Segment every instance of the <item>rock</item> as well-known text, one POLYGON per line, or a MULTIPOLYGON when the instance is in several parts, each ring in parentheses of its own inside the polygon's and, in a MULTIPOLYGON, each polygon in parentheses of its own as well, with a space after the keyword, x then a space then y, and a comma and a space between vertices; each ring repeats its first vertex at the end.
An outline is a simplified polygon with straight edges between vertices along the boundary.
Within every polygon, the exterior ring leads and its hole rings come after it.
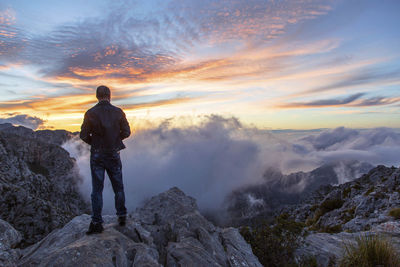
POLYGON ((154 197, 145 203, 145 205, 137 210, 138 215, 143 223, 148 224, 153 224, 161 225, 167 223, 176 219, 183 215, 197 210, 195 199, 187 196, 180 190, 176 187, 174 187, 169 190, 154 197), (164 211, 161 214, 160 211, 164 211))
POLYGON ((354 232, 366 231, 379 224, 393 220, 393 218, 388 215, 390 210, 400 206, 400 193, 397 191, 400 186, 400 172, 398 168, 379 166, 359 178, 347 183, 332 187, 322 193, 318 191, 311 194, 309 198, 298 204, 286 207, 283 211, 291 215, 294 220, 304 222, 315 230, 331 232, 345 231, 354 232))
POLYGON ((24 250, 22 259, 17 264, 21 266, 150 266, 262 266, 252 252, 250 247, 235 228, 222 229, 215 226, 201 215, 197 209, 196 201, 175 187, 152 198, 128 217, 126 227, 117 226, 117 216, 104 216, 104 233, 88 236, 84 234, 90 222, 90 215, 83 215, 76 217, 62 228, 52 232, 38 243, 24 250))
POLYGON ((0 266, 15 266, 20 254, 18 249, 14 249, 20 242, 22 238, 21 234, 16 230, 7 222, 0 219, 0 266))
POLYGON ((105 230, 102 234, 89 236, 85 234, 91 219, 89 215, 82 215, 75 218, 61 229, 56 230, 51 233, 41 241, 24 251, 24 255, 17 265, 23 266, 131 266, 135 258, 135 252, 143 249, 143 244, 139 245, 116 229, 118 227, 116 223, 106 224, 105 230))
POLYGON ((315 257, 317 262, 318 266, 329 266, 336 261, 342 257, 344 250, 344 244, 355 244, 355 238, 354 234, 353 234, 343 232, 338 234, 318 233, 308 235, 303 246, 296 250, 295 256, 298 261, 310 257, 315 257))
POLYGON ((250 245, 244 241, 237 229, 233 228, 227 228, 222 231, 222 241, 226 250, 228 260, 231 266, 262 266, 252 252, 250 245))
POLYGON ((32 244, 38 241, 54 229, 61 227, 74 217, 87 211, 88 206, 79 193, 77 187, 80 178, 75 167, 75 161, 70 157, 68 152, 58 145, 44 141, 36 136, 32 130, 22 127, 15 127, 8 125, 4 126, 0 130, 0 218, 8 222, 23 235, 22 247, 32 244))
POLYGON ((400 221, 396 220, 398 221, 393 221, 382 223, 373 227, 370 232, 373 233, 379 234, 385 236, 390 240, 392 245, 398 250, 396 251, 400 251, 400 221))
POLYGON ((286 213, 296 215, 292 216, 297 220, 303 220, 307 218, 308 229, 332 233, 312 233, 308 235, 303 246, 297 250, 296 254, 298 258, 311 256, 315 256, 320 266, 328 266, 329 259, 340 259, 342 255, 344 244, 356 242, 356 237, 375 234, 388 237, 394 247, 400 251, 400 222, 389 215, 389 211, 400 206, 399 192, 400 184, 400 170, 393 167, 378 166, 365 175, 355 180, 332 188, 323 195, 314 194, 312 198, 306 200, 307 204, 302 203, 287 209, 286 213))
POLYGON ((386 237, 390 240, 392 245, 400 252, 400 222, 386 222, 375 226, 374 228, 369 231, 365 231, 354 233, 349 233, 343 232, 335 234, 321 233, 316 233, 308 235, 303 246, 296 250, 296 257, 299 261, 303 258, 312 256, 316 258, 318 265, 322 267, 331 266, 330 263, 340 260, 344 252, 345 245, 356 245, 356 238, 361 236, 372 235, 370 234, 386 237))
POLYGON ((41 130, 33 131, 32 129, 21 126, 14 126, 10 123, 4 123, 0 125, 0 131, 6 133, 16 135, 27 138, 34 139, 47 143, 55 144, 60 146, 67 141, 72 138, 78 135, 78 132, 72 133, 68 131, 64 130, 41 130))

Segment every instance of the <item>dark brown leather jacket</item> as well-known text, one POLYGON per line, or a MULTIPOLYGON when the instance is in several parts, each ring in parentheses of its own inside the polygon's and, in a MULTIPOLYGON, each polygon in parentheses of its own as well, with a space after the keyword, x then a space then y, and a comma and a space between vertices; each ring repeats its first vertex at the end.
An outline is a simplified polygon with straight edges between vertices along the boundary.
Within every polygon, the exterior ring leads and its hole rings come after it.
POLYGON ((131 133, 129 124, 123 111, 119 108, 113 105, 108 101, 103 100, 98 102, 95 106, 88 110, 85 114, 83 123, 81 127, 80 138, 91 146, 91 152, 115 152, 125 148, 122 140, 130 136, 131 133))

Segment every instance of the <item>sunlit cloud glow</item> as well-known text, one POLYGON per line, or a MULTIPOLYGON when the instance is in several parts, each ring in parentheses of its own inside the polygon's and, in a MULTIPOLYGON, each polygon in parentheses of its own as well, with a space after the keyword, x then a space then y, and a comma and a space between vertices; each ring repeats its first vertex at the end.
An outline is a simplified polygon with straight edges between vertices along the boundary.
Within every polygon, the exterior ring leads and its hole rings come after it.
POLYGON ((400 35, 398 29, 400 23, 396 11, 400 9, 397 0, 383 3, 356 3, 341 0, 333 1, 271 1, 261 0, 239 1, 194 0, 177 2, 156 0, 148 1, 72 1, 50 9, 46 8, 47 2, 42 0, 24 4, 6 0, 0 4, 0 74, 1 78, 0 117, 5 117, 8 112, 33 115, 44 119, 45 126, 78 130, 84 111, 96 103, 95 88, 102 83, 112 88, 112 102, 126 110, 131 120, 136 116, 170 116, 220 113, 241 118, 245 122, 268 128, 320 128, 329 119, 332 127, 348 125, 357 120, 360 127, 393 126, 400 127, 398 120, 381 120, 378 114, 392 114, 399 112, 400 72, 399 57, 400 35), (308 122, 310 110, 315 110, 313 123, 308 122), (339 114, 353 114, 346 117, 339 114), (371 113, 369 120, 364 117, 371 113))

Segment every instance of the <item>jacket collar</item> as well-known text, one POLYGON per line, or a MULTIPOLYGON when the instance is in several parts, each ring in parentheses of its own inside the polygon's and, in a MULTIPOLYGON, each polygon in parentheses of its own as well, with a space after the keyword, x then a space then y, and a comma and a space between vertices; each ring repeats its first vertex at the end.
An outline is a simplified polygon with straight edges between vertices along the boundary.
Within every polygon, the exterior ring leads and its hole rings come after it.
POLYGON ((111 104, 110 101, 106 100, 102 100, 98 102, 98 105, 107 105, 111 104))

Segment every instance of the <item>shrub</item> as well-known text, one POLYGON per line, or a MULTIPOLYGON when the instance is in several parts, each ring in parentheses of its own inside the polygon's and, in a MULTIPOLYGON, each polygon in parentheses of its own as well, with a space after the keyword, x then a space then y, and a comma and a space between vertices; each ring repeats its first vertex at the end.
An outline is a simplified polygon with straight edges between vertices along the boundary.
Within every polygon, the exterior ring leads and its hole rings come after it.
POLYGON ((344 202, 342 199, 328 199, 330 200, 325 200, 325 201, 321 203, 320 207, 325 211, 325 213, 333 210, 339 208, 341 208, 344 202))
POLYGON ((400 257, 399 255, 391 244, 390 241, 380 236, 372 235, 366 235, 360 237, 356 239, 357 245, 345 244, 345 252, 341 260, 339 265, 340 267, 355 266, 376 267, 374 266, 396 267, 400 266, 400 257))
POLYGON ((322 232, 331 233, 337 233, 342 232, 342 227, 339 223, 339 225, 337 225, 325 227, 322 230, 322 232))
POLYGON ((351 208, 347 209, 342 217, 343 221, 343 223, 346 223, 354 218, 355 212, 356 207, 354 206, 351 208))
POLYGON ((364 194, 364 196, 367 196, 375 190, 374 186, 373 186, 369 188, 368 191, 367 190, 364 194))
POLYGON ((342 193, 344 199, 345 198, 346 198, 350 196, 351 192, 351 187, 347 187, 345 188, 344 189, 342 193))
POLYGON ((342 199, 328 199, 321 203, 321 204, 314 214, 313 220, 309 222, 309 223, 313 224, 317 222, 321 216, 322 216, 328 212, 329 212, 338 208, 341 208, 344 202, 342 199))
POLYGON ((355 183, 352 187, 353 189, 358 190, 362 189, 362 187, 359 183, 355 183))
POLYGON ((258 226, 252 229, 248 227, 241 227, 240 232, 246 241, 251 245, 253 252, 258 258, 261 264, 265 266, 297 266, 294 259, 294 252, 301 243, 305 235, 303 230, 304 224, 289 220, 287 215, 285 214, 276 218, 274 224, 270 225, 265 222, 258 226))
POLYGON ((395 218, 396 219, 400 219, 400 208, 394 208, 389 211, 389 216, 391 216, 395 218))
MULTIPOLYGON (((307 257, 299 260, 301 261, 296 265, 299 267, 318 267, 318 264, 316 259, 315 256, 311 256, 307 257)), ((294 266, 296 266, 295 264, 294 266)))

